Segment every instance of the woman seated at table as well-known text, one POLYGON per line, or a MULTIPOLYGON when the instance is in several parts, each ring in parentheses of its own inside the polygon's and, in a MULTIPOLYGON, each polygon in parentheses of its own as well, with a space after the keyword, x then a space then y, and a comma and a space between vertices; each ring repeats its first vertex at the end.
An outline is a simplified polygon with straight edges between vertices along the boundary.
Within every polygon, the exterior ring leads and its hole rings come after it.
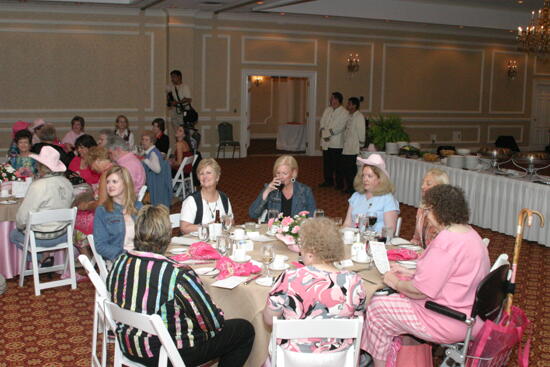
MULTIPOLYGON (((413 237, 410 242, 424 248, 430 244, 430 243, 437 234, 437 229, 431 225, 429 221, 426 220, 427 213, 423 202, 421 202, 417 211, 416 218, 415 231, 413 237)), ((431 188, 437 185, 445 184, 449 184, 449 178, 446 172, 437 168, 433 168, 425 173, 421 187, 422 198, 424 198, 426 192, 431 188)))
MULTIPOLYGON (((31 125, 30 123, 23 121, 16 121, 12 126, 12 141, 9 148, 8 149, 8 158, 16 157, 19 153, 19 149, 17 148, 17 144, 15 139, 15 135, 20 131, 24 130, 28 130, 30 132, 29 128, 31 125)), ((32 145, 32 132, 31 135, 31 141, 30 145, 32 145)))
POLYGON ((84 118, 80 116, 74 116, 71 122, 71 130, 65 134, 61 142, 63 144, 65 151, 70 152, 74 150, 75 146, 76 139, 84 134, 84 130, 85 124, 84 118))
POLYGON ((146 183, 150 196, 151 204, 156 205, 162 204, 169 208, 170 208, 172 199, 172 181, 170 167, 168 163, 163 157, 161 153, 155 145, 155 136, 152 131, 146 131, 142 133, 141 144, 144 151, 144 158, 142 162, 145 170, 146 178, 146 183))
POLYGON ((10 157, 8 161, 15 170, 18 171, 21 177, 30 177, 34 176, 37 172, 36 166, 36 162, 31 156, 30 152, 32 137, 32 133, 25 129, 18 131, 15 135, 14 142, 16 143, 17 151, 18 153, 11 157, 10 157))
POLYGON ((132 152, 135 148, 135 140, 133 132, 129 128, 129 121, 125 115, 118 115, 115 122, 115 127, 114 134, 120 136, 123 140, 127 142, 130 149, 132 152))
POLYGON ((385 163, 381 156, 377 154, 371 154, 367 160, 359 157, 356 159, 364 165, 359 169, 354 181, 355 192, 349 200, 349 205, 344 224, 345 227, 353 227, 357 225, 357 216, 371 213, 375 214, 377 218, 376 223, 372 228, 379 234, 385 226, 395 229, 399 210, 399 204, 392 194, 394 189, 386 170, 385 163))
POLYGON ((93 230, 95 246, 98 253, 106 259, 112 261, 125 251, 133 249, 134 231, 134 222, 137 211, 142 207, 141 202, 137 201, 134 189, 133 181, 126 168, 115 165, 107 171, 106 176, 107 197, 104 203, 96 208, 94 217, 93 230))
MULTIPOLYGON (((188 143, 186 140, 185 130, 182 126, 178 126, 175 133, 176 143, 175 149, 175 153, 174 157, 170 158, 170 163, 172 172, 172 176, 175 176, 184 158, 191 156, 193 156, 193 152, 192 152, 188 143)), ((186 176, 190 174, 192 170, 192 163, 185 166, 183 171, 186 176)))
MULTIPOLYGON (((35 160, 39 178, 33 181, 27 191, 26 195, 17 211, 16 218, 16 228, 9 233, 10 241, 18 247, 22 249, 24 245, 25 231, 30 212, 40 212, 49 210, 70 208, 73 200, 73 188, 68 179, 63 176, 66 169, 65 165, 60 161, 59 152, 49 146, 45 146, 41 150, 40 154, 31 154, 30 157, 35 160)), ((52 247, 67 241, 67 222, 50 222, 42 225, 35 225, 33 228, 36 240, 37 247, 52 247)))
MULTIPOLYGON (((489 271, 490 264, 487 249, 478 233, 468 224, 468 206, 461 189, 448 185, 438 185, 427 191, 424 198, 427 215, 427 219, 439 232, 418 260, 415 273, 396 264, 392 264, 392 269, 384 275, 384 282, 399 293, 388 296, 372 298, 367 308, 365 327, 363 331, 362 348, 371 354, 377 367, 385 366, 388 353, 393 338, 403 334, 411 334, 424 340, 439 343, 453 343, 464 339, 467 327, 464 323, 426 309, 425 302, 432 301, 470 315, 477 286, 489 271), (405 280, 404 276, 412 274, 412 278, 405 280)), ((482 322, 476 322, 474 329, 474 337, 482 326, 482 322)))
MULTIPOLYGON (((135 227, 134 249, 117 258, 107 278, 107 287, 111 293, 112 302, 137 313, 157 314, 162 318, 186 366, 197 366, 219 357, 218 366, 243 366, 249 356, 254 340, 254 328, 248 321, 240 319, 225 320, 222 311, 216 307, 197 275, 190 267, 181 265, 164 256, 171 237, 171 226, 168 210, 162 206, 153 207, 148 205, 142 208, 137 215, 135 227), (135 302, 134 297, 138 293, 140 301, 135 302), (141 303, 141 299, 150 301, 141 303), (158 274, 162 274, 159 280, 158 274)), ((116 331, 122 351, 128 358, 147 366, 158 366, 160 343, 159 338, 143 333, 139 333, 127 326, 119 326, 116 331)))
POLYGON ((91 135, 85 134, 77 138, 74 144, 76 150, 78 155, 74 157, 69 165, 68 170, 78 173, 81 178, 87 183, 91 185, 96 185, 99 181, 99 173, 95 171, 87 164, 86 159, 89 149, 98 145, 95 140, 91 135))
POLYGON ((197 169, 198 177, 201 187, 200 191, 195 192, 186 198, 182 204, 181 213, 181 222, 180 229, 185 234, 192 232, 197 231, 199 225, 211 223, 215 221, 217 211, 219 211, 220 217, 227 214, 233 216, 232 206, 227 196, 222 192, 217 190, 217 184, 221 175, 221 168, 217 162, 212 158, 205 158, 199 163, 197 169))
MULTIPOLYGON (((270 292, 263 313, 265 324, 272 325, 273 316, 284 319, 353 318, 363 316, 366 296, 361 277, 356 273, 335 268, 332 262, 344 259, 344 247, 338 227, 335 222, 327 218, 313 218, 305 221, 301 227, 299 234, 299 239, 304 267, 283 272, 277 279, 270 292)), ((328 339, 306 340, 286 341, 284 347, 291 351, 312 353, 340 351, 349 347, 349 343, 328 339)))
POLYGON ((298 173, 298 164, 295 158, 289 155, 281 155, 275 162, 273 169, 273 177, 272 181, 264 186, 264 188, 249 208, 249 216, 253 218, 259 218, 264 210, 268 209, 273 209, 277 210, 285 216, 293 216, 302 211, 308 211, 310 216, 312 216, 316 208, 315 200, 311 188, 303 183, 296 181, 298 173))

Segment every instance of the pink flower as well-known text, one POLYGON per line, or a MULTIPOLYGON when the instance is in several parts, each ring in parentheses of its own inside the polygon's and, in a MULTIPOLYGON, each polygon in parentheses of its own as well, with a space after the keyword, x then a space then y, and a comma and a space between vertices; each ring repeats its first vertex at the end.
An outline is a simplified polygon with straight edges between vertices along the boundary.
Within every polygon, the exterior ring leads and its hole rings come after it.
POLYGON ((298 215, 303 216, 307 216, 309 213, 309 211, 304 211, 306 210, 299 212, 298 215))
POLYGON ((281 222, 282 226, 286 226, 290 225, 293 221, 294 220, 290 217, 284 217, 281 222))
POLYGON ((296 226, 293 228, 292 227, 291 233, 294 233, 295 234, 299 232, 300 228, 300 226, 298 225, 296 226))
POLYGON ((268 224, 268 228, 271 228, 272 227, 275 220, 275 218, 270 218, 268 221, 267 226, 268 224))

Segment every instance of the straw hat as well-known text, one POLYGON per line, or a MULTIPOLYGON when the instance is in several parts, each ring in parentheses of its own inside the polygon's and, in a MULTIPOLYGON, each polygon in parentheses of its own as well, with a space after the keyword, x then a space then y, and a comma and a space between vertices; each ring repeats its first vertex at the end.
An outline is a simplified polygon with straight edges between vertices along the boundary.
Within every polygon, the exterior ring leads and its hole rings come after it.
POLYGON ((60 155, 57 150, 50 146, 43 146, 39 155, 33 154, 28 155, 33 159, 43 164, 49 168, 53 172, 66 172, 66 167, 60 160, 60 155))

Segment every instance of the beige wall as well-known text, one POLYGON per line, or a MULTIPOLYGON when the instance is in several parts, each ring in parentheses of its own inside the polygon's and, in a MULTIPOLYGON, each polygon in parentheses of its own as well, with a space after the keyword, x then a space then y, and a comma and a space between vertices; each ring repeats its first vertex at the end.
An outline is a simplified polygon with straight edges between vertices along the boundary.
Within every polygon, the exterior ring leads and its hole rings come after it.
MULTIPOLYGON (((431 134, 437 134, 438 143, 451 143, 454 131, 460 131, 463 141, 457 145, 477 147, 494 141, 495 137, 502 134, 513 134, 520 145, 528 145, 532 80, 550 77, 550 66, 538 61, 534 75, 535 58, 516 52, 512 35, 485 32, 474 34, 467 30, 425 28, 421 27, 403 30, 397 25, 342 24, 323 19, 305 20, 299 24, 293 18, 220 15, 217 19, 185 12, 165 12, 98 11, 82 14, 83 8, 36 8, 34 12, 4 5, 0 17, 0 43, 7 52, 0 53, 2 84, 0 91, 0 131, 7 133, 13 122, 21 119, 29 121, 41 117, 57 125, 61 136, 68 130, 71 117, 79 113, 86 118, 88 131, 93 134, 102 128, 112 127, 115 116, 120 113, 127 114, 135 131, 148 127, 153 117, 166 117, 165 92, 170 69, 181 69, 192 91, 194 105, 200 116, 199 126, 203 135, 203 152, 213 152, 217 144, 216 125, 223 120, 233 123, 235 137, 239 140, 241 117, 242 73, 243 69, 315 72, 317 76, 316 111, 309 111, 318 120, 327 103, 330 91, 339 90, 345 97, 364 96, 361 109, 365 114, 394 113, 401 115, 412 139, 429 145, 431 134), (345 60, 349 53, 358 53, 361 59, 360 71, 351 78, 346 71, 345 60), (505 66, 509 58, 517 59, 520 70, 516 79, 508 79, 505 66)), ((1 134, 0 149, 5 150, 9 142, 8 134, 1 134)))

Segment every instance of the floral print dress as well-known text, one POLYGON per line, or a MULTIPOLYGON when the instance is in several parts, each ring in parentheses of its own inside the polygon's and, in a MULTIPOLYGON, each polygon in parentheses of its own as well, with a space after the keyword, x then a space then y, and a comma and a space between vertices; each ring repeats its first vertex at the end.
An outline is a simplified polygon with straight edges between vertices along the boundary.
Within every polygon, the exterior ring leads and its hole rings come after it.
MULTIPOLYGON (((282 319, 288 319, 350 318, 360 317, 364 313, 366 296, 361 277, 355 273, 346 271, 330 272, 317 269, 313 265, 283 272, 277 279, 268 297, 267 307, 274 312, 278 313, 282 311, 282 319)), ((328 339, 314 338, 316 339, 304 339, 281 342, 287 350, 310 353, 334 352, 346 349, 352 344, 352 340, 328 339)))

